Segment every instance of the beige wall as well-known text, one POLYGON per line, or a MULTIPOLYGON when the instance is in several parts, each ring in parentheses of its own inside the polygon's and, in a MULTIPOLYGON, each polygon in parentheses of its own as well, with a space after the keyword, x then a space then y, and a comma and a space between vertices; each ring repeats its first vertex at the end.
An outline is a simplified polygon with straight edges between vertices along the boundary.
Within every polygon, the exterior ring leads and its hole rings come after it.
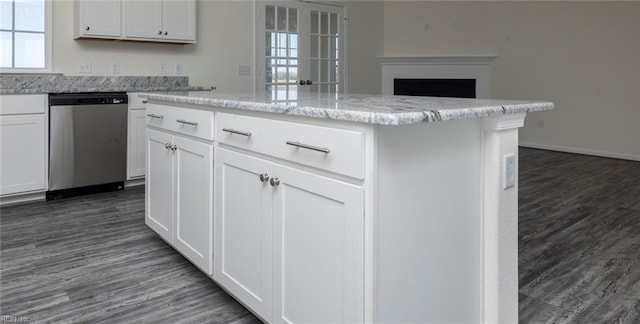
MULTIPOLYGON (((189 76, 191 85, 214 86, 221 92, 235 92, 252 91, 254 87, 254 14, 255 6, 253 0, 236 0, 230 1, 208 0, 198 0, 197 43, 185 45, 85 39, 73 40, 73 0, 55 0, 53 8, 54 21, 53 42, 53 71, 69 75, 79 75, 78 64, 80 60, 90 60, 92 64, 92 71, 90 75, 112 75, 110 69, 112 63, 117 62, 120 66, 120 75, 160 75, 160 64, 167 64, 168 70, 167 75, 175 75, 175 63, 183 64, 183 75, 189 76), (238 65, 250 65, 252 76, 238 76, 238 65)), ((375 58, 382 54, 382 37, 383 1, 347 1, 351 13, 349 35, 352 45, 349 49, 349 62, 353 68, 350 74, 350 88, 352 92, 369 93, 380 93, 380 69, 375 58)))
POLYGON ((348 2, 348 16, 349 14, 348 39, 349 44, 348 55, 349 92, 356 93, 362 93, 377 94, 381 93, 381 67, 376 58, 383 54, 384 48, 383 35, 384 3, 381 1, 359 1, 355 0, 348 2))
POLYGON ((65 0, 55 0, 53 8, 54 25, 53 38, 53 71, 70 75, 79 75, 77 65, 80 60, 90 60, 92 64, 92 75, 111 75, 110 71, 111 63, 116 62, 120 64, 120 75, 160 75, 160 65, 164 63, 168 66, 168 75, 175 75, 175 63, 183 64, 183 75, 189 76, 191 85, 216 86, 219 90, 240 91, 253 89, 253 78, 246 76, 238 76, 237 70, 239 64, 248 64, 253 66, 253 14, 254 6, 252 1, 199 1, 197 26, 198 36, 198 43, 185 45, 84 39, 73 40, 73 1, 65 0))
POLYGON ((485 54, 487 50, 485 27, 486 21, 484 12, 486 5, 482 2, 460 2, 456 1, 446 2, 418 1, 385 1, 384 8, 384 56, 457 55, 485 54))
POLYGON ((530 114, 520 134, 521 142, 541 147, 640 160, 640 70, 637 65, 640 60, 640 2, 589 2, 585 1, 547 2, 514 1, 500 2, 409 2, 386 1, 384 8, 384 54, 389 56, 440 55, 464 55, 485 54, 499 56, 492 68, 492 98, 548 100, 557 104, 554 111, 530 114))

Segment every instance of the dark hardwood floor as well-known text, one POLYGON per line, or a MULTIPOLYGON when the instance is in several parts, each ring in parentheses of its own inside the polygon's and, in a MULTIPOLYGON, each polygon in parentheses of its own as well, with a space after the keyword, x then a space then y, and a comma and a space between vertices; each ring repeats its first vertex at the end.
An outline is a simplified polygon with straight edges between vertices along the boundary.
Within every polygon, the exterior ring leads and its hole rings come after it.
POLYGON ((529 149, 520 149, 519 231, 519 314, 521 323, 640 323, 640 162, 628 161, 529 149))
POLYGON ((261 323, 256 318, 163 241, 144 224, 144 187, 139 187, 123 191, 8 207, 0 209, 0 316, 24 316, 29 319, 28 323, 103 323, 261 323))
MULTIPOLYGON (((164 242, 144 225, 144 193, 142 187, 117 192, 0 208, 0 315, 28 317, 30 323, 58 322, 163 323, 259 323, 256 318, 164 242)), ((525 323, 640 323, 640 163, 522 148, 520 152, 519 272, 520 276, 520 322, 525 323)))

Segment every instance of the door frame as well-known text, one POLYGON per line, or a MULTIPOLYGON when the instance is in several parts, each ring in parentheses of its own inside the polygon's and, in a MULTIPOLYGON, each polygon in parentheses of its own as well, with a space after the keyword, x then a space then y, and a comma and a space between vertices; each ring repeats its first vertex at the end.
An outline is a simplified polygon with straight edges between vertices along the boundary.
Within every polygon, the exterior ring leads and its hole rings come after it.
POLYGON ((253 0, 254 4, 254 17, 253 22, 254 26, 253 41, 254 78, 253 87, 254 94, 265 92, 260 86, 264 71, 264 56, 262 51, 259 55, 259 49, 264 49, 264 37, 262 37, 264 30, 260 23, 260 10, 259 6, 268 4, 273 5, 282 5, 288 2, 297 3, 308 3, 342 8, 343 12, 343 35, 341 35, 343 48, 343 54, 341 74, 341 80, 342 90, 336 94, 343 94, 348 93, 348 87, 349 67, 348 63, 349 51, 348 43, 349 27, 349 4, 343 1, 317 1, 295 0, 253 0))

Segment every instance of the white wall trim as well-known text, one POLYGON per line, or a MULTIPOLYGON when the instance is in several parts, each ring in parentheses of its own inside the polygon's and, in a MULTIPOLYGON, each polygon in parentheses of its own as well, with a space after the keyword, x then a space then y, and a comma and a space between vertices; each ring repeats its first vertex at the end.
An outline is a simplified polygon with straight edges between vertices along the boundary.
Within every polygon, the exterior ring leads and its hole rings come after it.
POLYGON ((491 64, 499 56, 493 56, 488 55, 484 56, 382 56, 378 57, 380 64, 450 64, 473 65, 482 65, 491 64))
POLYGON ((394 78, 415 78, 419 79, 426 78, 442 78, 447 79, 472 78, 476 80, 476 96, 479 98, 489 98, 491 94, 490 85, 490 73, 491 65, 498 56, 452 56, 393 56, 377 57, 381 66, 382 95, 393 95, 394 91, 394 78))
POLYGON ((485 131, 499 131, 523 127, 526 114, 524 113, 518 113, 520 114, 501 115, 496 117, 488 118, 484 118, 484 127, 485 131))
POLYGON ((561 152, 570 153, 589 155, 610 158, 621 159, 635 161, 640 161, 640 155, 624 154, 602 151, 586 149, 560 146, 527 142, 519 141, 519 146, 530 148, 541 149, 561 152))

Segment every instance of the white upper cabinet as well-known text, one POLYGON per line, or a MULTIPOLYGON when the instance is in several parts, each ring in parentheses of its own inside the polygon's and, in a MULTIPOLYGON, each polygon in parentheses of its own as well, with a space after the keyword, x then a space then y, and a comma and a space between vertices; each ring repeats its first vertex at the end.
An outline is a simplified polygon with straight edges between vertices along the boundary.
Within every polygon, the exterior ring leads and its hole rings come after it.
POLYGON ((75 13, 76 17, 75 38, 82 37, 119 38, 121 35, 121 2, 110 0, 80 0, 75 2, 75 13))
POLYGON ((125 37, 146 38, 162 38, 163 27, 162 20, 162 1, 126 1, 125 6, 125 13, 126 17, 125 24, 125 37))
POLYGON ((123 0, 119 1, 87 0, 76 0, 76 29, 75 38, 108 38, 126 40, 135 40, 182 43, 196 43, 196 0, 123 0))
POLYGON ((148 1, 134 0, 125 1, 125 13, 126 17, 125 28, 125 37, 130 38, 138 38, 159 40, 195 42, 196 28, 196 1, 192 0, 171 1, 163 0, 148 1))
POLYGON ((174 40, 195 41, 196 37, 196 0, 164 1, 163 2, 163 38, 167 40, 174 40))

